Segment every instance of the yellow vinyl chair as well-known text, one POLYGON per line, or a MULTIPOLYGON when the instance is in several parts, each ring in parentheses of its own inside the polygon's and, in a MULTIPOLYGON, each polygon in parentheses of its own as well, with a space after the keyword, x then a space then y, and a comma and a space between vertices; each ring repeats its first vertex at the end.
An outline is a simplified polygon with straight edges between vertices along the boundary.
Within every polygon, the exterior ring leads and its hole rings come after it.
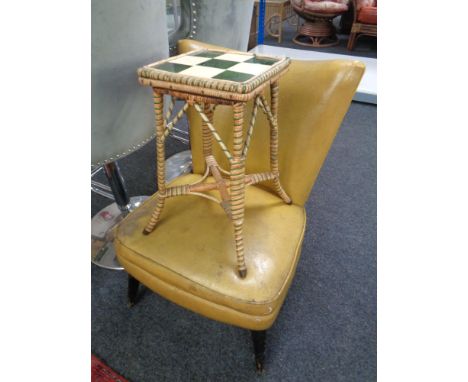
MULTIPOLYGON (((280 79, 279 96, 279 158, 281 182, 286 192, 291 196, 293 203, 288 206, 272 191, 268 182, 246 187, 246 203, 244 227, 245 259, 248 271, 244 279, 238 277, 232 223, 219 205, 199 196, 184 196, 168 199, 156 229, 149 235, 141 234, 155 207, 156 194, 123 220, 116 232, 115 245, 119 261, 129 274, 129 306, 135 303, 139 283, 175 303, 214 320, 251 330, 257 369, 263 369, 266 330, 274 323, 293 279, 301 251, 306 221, 305 204, 319 172, 364 72, 364 65, 357 61, 293 61, 287 73, 280 79)), ((269 127, 267 118, 259 111, 247 160, 247 174, 269 170, 269 127)), ((205 167, 202 149, 201 117, 190 107, 188 113, 193 161, 193 173, 177 177, 170 185, 191 183, 202 177, 205 167)), ((232 143, 232 107, 218 106, 214 114, 214 125, 228 146, 232 143)), ((202 47, 221 48, 191 40, 181 40, 179 44, 179 54, 202 47)), ((213 153, 223 168, 229 168, 218 146, 213 144, 213 153)), ((250 102, 244 115, 249 115, 253 106, 250 102)))

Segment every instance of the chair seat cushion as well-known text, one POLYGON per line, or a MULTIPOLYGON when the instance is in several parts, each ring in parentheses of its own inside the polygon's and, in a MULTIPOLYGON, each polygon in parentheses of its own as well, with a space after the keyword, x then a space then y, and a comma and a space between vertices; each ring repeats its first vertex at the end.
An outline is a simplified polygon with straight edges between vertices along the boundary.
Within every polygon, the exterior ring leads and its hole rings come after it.
POLYGON ((348 10, 348 6, 346 3, 337 1, 325 1, 309 0, 305 0, 304 5, 305 10, 310 11, 315 13, 328 14, 333 14, 345 12, 348 10))
POLYGON ((357 17, 357 21, 363 23, 376 25, 377 23, 377 7, 366 7, 361 9, 358 13, 357 17))
MULTIPOLYGON (((151 234, 143 236, 142 232, 156 204, 156 194, 122 221, 116 232, 115 245, 118 258, 127 271, 149 288, 176 303, 201 314, 220 321, 246 328, 257 330, 265 329, 271 326, 279 311, 292 280, 300 253, 306 220, 304 208, 294 205, 287 205, 277 196, 259 186, 251 186, 246 189, 246 205, 244 225, 244 242, 247 276, 243 279, 238 277, 232 223, 218 204, 198 196, 183 196, 167 199, 159 223, 151 234)), ((195 182, 201 175, 188 174, 177 178, 172 185, 195 182)))

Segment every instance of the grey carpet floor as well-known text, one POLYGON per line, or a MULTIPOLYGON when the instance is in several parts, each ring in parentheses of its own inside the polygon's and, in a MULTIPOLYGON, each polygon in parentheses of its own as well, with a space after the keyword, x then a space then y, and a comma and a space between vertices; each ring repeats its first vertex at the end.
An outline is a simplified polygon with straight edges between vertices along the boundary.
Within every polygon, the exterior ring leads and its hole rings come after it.
MULTIPOLYGON (((352 103, 324 165, 306 206, 308 219, 302 254, 292 286, 277 320, 267 334, 266 372, 261 377, 255 374, 250 335, 248 331, 209 320, 169 302, 148 290, 143 290, 139 303, 130 310, 126 305, 126 276, 124 272, 111 271, 92 266, 92 351, 125 377, 134 382, 169 381, 350 381, 363 382, 376 381, 376 105, 352 103)), ((131 195, 154 193, 154 145, 150 144, 119 162, 131 195)), ((92 215, 109 203, 105 198, 92 194, 92 215)), ((183 145, 172 141, 168 150, 168 155, 184 149, 183 145)))

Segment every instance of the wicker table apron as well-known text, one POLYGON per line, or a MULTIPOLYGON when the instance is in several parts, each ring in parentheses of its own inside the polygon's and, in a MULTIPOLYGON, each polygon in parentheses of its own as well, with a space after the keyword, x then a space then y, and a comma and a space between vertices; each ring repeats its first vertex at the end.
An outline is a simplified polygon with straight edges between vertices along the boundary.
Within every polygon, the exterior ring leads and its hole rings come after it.
POLYGON ((260 56, 248 53, 233 53, 202 49, 151 64, 138 70, 140 84, 151 86, 153 90, 156 131, 157 177, 158 187, 156 207, 143 232, 148 235, 155 229, 167 198, 184 195, 198 195, 219 203, 233 223, 238 272, 242 279, 247 275, 242 232, 245 204, 245 187, 250 185, 269 180, 273 182, 276 193, 285 203, 292 204, 291 199, 282 188, 279 176, 278 153, 278 126, 277 122, 279 77, 286 72, 290 62, 289 58, 283 58, 260 56), (168 187, 165 180, 165 139, 174 126, 190 106, 194 107, 202 119, 202 133, 203 151, 206 167, 203 177, 195 183, 168 187), (266 114, 270 125, 270 172, 245 174, 245 165, 258 108, 266 114), (233 120, 233 140, 232 151, 227 148, 213 124, 213 115, 215 107, 220 104, 232 106, 234 115, 233 120), (230 163, 229 171, 221 168, 212 153, 212 145, 213 137, 230 163), (252 99, 254 103, 250 123, 244 140, 243 127, 245 103, 252 99), (186 101, 181 110, 170 120, 176 98, 186 101), (164 94, 172 95, 172 101, 164 117, 164 94), (271 91, 270 107, 263 92, 268 85, 271 91), (220 192, 221 200, 203 192, 216 190, 220 192), (204 183, 210 174, 216 183, 204 183))

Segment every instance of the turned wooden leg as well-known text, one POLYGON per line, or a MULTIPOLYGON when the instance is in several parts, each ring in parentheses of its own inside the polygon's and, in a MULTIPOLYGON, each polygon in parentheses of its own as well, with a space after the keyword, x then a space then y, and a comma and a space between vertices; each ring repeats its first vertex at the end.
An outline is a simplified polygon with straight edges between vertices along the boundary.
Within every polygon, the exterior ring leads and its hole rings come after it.
POLYGON ((271 113, 273 118, 270 122, 270 164, 271 170, 275 176, 274 180, 273 180, 276 193, 278 194, 285 203, 289 204, 293 203, 291 199, 286 193, 282 187, 280 181, 279 173, 278 152, 278 120, 277 116, 278 114, 279 92, 279 86, 278 81, 274 81, 276 82, 271 83, 271 113))
POLYGON ((253 342, 254 352, 255 356, 256 368, 258 372, 262 372, 264 370, 264 366, 266 335, 266 330, 257 331, 251 330, 251 334, 253 342))
POLYGON ((139 281, 133 277, 129 274, 128 275, 128 291, 127 295, 128 299, 128 306, 130 307, 134 306, 137 300, 137 297, 139 285, 139 281))
POLYGON ((235 244, 237 259, 238 271, 240 278, 245 278, 247 273, 244 255, 244 250, 242 229, 244 220, 245 198, 245 159, 242 154, 243 146, 243 123, 244 103, 236 103, 233 107, 234 114, 233 141, 233 153, 231 163, 230 188, 231 214, 234 227, 235 244))
POLYGON ((144 234, 148 234, 153 231, 159 220, 163 207, 164 207, 166 187, 165 178, 165 158, 164 135, 164 123, 163 112, 164 102, 163 95, 153 91, 156 126, 156 144, 157 166, 157 176, 158 190, 157 205, 143 232, 144 234))

